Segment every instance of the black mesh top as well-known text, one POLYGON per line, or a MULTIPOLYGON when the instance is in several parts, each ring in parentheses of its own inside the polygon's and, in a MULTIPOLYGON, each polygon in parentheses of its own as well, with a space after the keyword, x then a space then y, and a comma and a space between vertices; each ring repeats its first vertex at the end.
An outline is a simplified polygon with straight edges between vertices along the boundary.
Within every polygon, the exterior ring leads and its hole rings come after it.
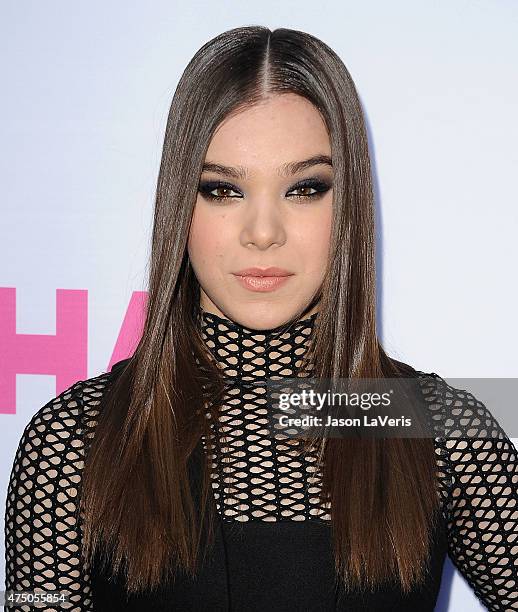
MULTIPOLYGON (((67 590, 71 601, 62 608, 85 612, 93 610, 273 611, 390 610, 434 610, 445 556, 448 555, 488 610, 518 610, 518 466, 516 449, 486 407, 469 392, 453 388, 437 374, 416 371, 437 430, 443 432, 447 418, 451 431, 461 420, 486 429, 485 436, 465 438, 438 436, 435 440, 438 489, 441 501, 441 518, 433 535, 428 580, 422 588, 404 596, 396 587, 363 593, 347 593, 340 587, 335 588, 329 508, 319 502, 320 478, 317 458, 310 454, 294 456, 284 435, 267 431, 264 378, 292 376, 307 346, 317 314, 299 321, 288 330, 255 331, 203 310, 201 323, 203 338, 227 378, 227 394, 217 422, 210 425, 222 462, 212 457, 212 492, 217 511, 216 544, 195 581, 185 578, 156 591, 127 598, 120 580, 83 565, 80 558, 82 517, 77 514, 86 437, 95 427, 106 385, 124 359, 109 372, 76 383, 37 411, 25 428, 15 456, 7 495, 5 521, 6 563, 6 590, 67 590)), ((206 440, 202 440, 201 452, 207 452, 206 440)), ((24 605, 21 610, 35 609, 24 605)))

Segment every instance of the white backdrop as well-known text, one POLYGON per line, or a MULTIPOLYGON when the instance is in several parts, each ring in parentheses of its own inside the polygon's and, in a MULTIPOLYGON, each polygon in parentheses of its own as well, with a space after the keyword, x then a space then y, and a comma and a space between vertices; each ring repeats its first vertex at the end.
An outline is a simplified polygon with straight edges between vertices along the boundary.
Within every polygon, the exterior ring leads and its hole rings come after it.
MULTIPOLYGON (((71 2, 52 0, 3 1, 0 6, 2 93, 0 99, 2 150, 0 161, 1 200, 0 251, 0 481, 2 526, 6 488, 18 440, 30 417, 70 381, 97 375, 131 348, 116 342, 132 295, 144 290, 154 192, 167 113, 174 88, 185 65, 200 46, 222 30, 252 24, 300 29, 322 38, 341 56, 355 81, 365 109, 371 141, 377 192, 379 311, 382 341, 390 354, 422 370, 448 377, 514 377, 518 376, 516 314, 518 124, 515 115, 518 104, 518 4, 512 0, 453 0, 333 1, 189 2, 71 2), (58 303, 65 327, 56 326, 58 303)), ((464 581, 447 562, 437 611, 483 610, 464 581)), ((4 588, 4 558, 0 557, 0 588, 4 588)))

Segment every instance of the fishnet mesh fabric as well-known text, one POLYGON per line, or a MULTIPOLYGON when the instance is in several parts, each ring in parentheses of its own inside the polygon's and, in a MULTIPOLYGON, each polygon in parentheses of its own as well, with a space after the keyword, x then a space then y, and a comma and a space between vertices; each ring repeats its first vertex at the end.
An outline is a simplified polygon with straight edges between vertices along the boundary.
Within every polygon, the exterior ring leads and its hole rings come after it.
POLYGON ((518 471, 517 450, 488 409, 470 392, 450 386, 437 374, 419 372, 425 399, 430 407, 430 413, 442 435, 435 440, 439 479, 439 490, 443 499, 443 513, 446 518, 449 557, 473 589, 475 594, 490 611, 518 610, 518 471))
MULTIPOLYGON (((318 468, 318 457, 315 452, 299 453, 297 441, 280 432, 272 432, 269 426, 266 379, 279 379, 296 376, 301 366, 301 358, 306 353, 316 313, 307 319, 297 321, 288 331, 259 333, 221 319, 212 313, 204 312, 202 319, 202 336, 228 382, 226 395, 217 420, 213 422, 211 442, 217 449, 209 454, 212 461, 212 489, 218 511, 225 521, 246 521, 255 520, 271 521, 290 520, 302 521, 312 518, 330 521, 329 504, 321 501, 321 472, 318 468)), ((205 439, 204 448, 208 452, 205 439)))
POLYGON ((31 591, 67 591, 70 601, 55 608, 46 604, 16 607, 6 606, 6 609, 29 611, 36 607, 51 611, 65 609, 88 611, 93 609, 91 594, 89 569, 81 560, 81 517, 79 513, 79 492, 86 448, 99 414, 99 405, 110 374, 104 374, 94 378, 76 383, 38 410, 24 429, 14 460, 7 493, 5 519, 5 546, 6 590, 31 591))
MULTIPOLYGON (((213 436, 224 459, 213 463, 212 486, 218 510, 224 521, 329 520, 328 507, 319 501, 320 474, 316 457, 293 457, 287 440, 270 438, 266 429, 264 387, 257 381, 266 376, 290 376, 299 366, 299 359, 306 349, 314 318, 303 320, 282 335, 248 330, 210 313, 204 313, 202 322, 203 334, 208 346, 229 379, 228 396, 217 422, 213 424, 213 436)), ((62 607, 45 606, 46 610, 70 609, 80 612, 93 611, 89 571, 80 558, 82 519, 78 511, 82 469, 87 441, 94 431, 102 397, 110 378, 109 372, 73 385, 37 411, 25 428, 14 459, 6 500, 5 527, 6 590, 67 590, 71 601, 62 607)), ((446 524, 450 558, 487 608, 496 611, 518 610, 517 568, 518 564, 518 465, 516 449, 487 409, 471 393, 451 387, 438 374, 418 372, 430 414, 441 434, 435 440, 439 492, 446 524), (458 434, 467 421, 480 429, 481 436, 464 439, 458 434)), ((35 606, 22 606, 15 609, 29 612, 35 606)))

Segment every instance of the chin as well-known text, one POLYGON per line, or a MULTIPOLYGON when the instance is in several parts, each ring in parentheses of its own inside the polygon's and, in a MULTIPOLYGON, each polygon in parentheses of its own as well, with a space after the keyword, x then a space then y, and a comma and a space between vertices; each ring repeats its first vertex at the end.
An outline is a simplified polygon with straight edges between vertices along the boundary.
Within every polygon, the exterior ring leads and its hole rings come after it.
POLYGON ((282 305, 268 304, 247 304, 240 307, 231 309, 228 317, 242 326, 259 331, 267 330, 275 328, 285 323, 294 317, 298 310, 294 308, 291 304, 282 305))

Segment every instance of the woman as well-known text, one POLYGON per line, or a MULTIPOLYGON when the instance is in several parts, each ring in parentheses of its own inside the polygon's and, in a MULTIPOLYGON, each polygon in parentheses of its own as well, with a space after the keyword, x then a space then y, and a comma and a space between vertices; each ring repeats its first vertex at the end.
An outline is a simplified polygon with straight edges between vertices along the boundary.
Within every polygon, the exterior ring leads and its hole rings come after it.
POLYGON ((488 610, 518 610, 517 464, 515 448, 489 413, 471 394, 450 387, 436 374, 426 374, 387 357, 376 335, 374 225, 372 181, 364 119, 352 79, 337 54, 315 37, 295 30, 242 27, 223 33, 200 48, 183 73, 173 99, 168 120, 157 189, 147 310, 143 335, 133 356, 115 365, 111 372, 77 383, 39 410, 26 428, 16 456, 6 503, 7 589, 67 590, 67 607, 76 610, 433 610, 447 552, 488 610), (439 433, 450 416, 454 426, 474 414, 485 418, 490 434, 479 438, 319 438, 303 445, 268 430, 266 380, 310 375, 328 379, 411 377, 420 381, 427 409, 439 433))

